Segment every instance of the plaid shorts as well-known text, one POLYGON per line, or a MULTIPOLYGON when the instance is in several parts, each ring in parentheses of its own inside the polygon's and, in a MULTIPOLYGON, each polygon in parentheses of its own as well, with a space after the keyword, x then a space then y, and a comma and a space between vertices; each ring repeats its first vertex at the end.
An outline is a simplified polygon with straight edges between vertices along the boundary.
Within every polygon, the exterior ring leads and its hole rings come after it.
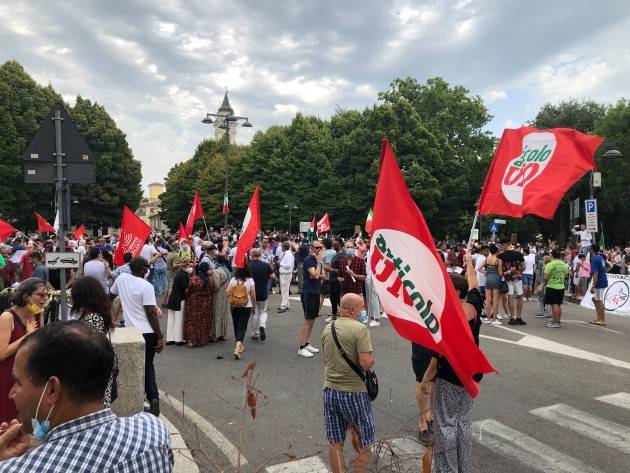
POLYGON ((328 444, 339 443, 344 443, 346 436, 346 432, 349 425, 354 427, 358 435, 360 447, 363 449, 374 443, 375 425, 371 402, 368 396, 367 392, 356 393, 339 391, 331 388, 324 388, 323 393, 324 415, 326 435, 328 444))

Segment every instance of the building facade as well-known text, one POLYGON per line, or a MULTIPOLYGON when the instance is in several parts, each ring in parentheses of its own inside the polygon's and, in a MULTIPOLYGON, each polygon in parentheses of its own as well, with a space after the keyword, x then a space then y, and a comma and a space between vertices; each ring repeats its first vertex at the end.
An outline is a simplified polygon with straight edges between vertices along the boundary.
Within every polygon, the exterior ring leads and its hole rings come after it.
POLYGON ((157 233, 162 232, 169 232, 168 228, 161 219, 161 202, 158 196, 165 191, 165 186, 161 183, 150 183, 148 187, 148 197, 141 199, 140 203, 135 213, 139 218, 152 228, 153 231, 157 233))

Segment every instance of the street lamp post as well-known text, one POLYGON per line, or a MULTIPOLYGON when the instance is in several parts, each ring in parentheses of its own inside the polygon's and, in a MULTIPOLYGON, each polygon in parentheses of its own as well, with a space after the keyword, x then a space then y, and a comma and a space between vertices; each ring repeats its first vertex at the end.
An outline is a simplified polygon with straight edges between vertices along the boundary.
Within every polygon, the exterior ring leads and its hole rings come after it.
POLYGON ((292 203, 286 203, 284 206, 284 208, 288 208, 289 210, 289 235, 291 235, 292 217, 292 210, 300 208, 298 206, 292 203))
MULTIPOLYGON (((231 126, 235 126, 239 120, 243 120, 242 127, 251 127, 253 126, 249 121, 247 117, 236 116, 231 111, 226 114, 207 113, 205 118, 201 120, 203 124, 212 124, 214 120, 210 117, 215 117, 220 128, 225 130, 224 136, 225 138, 224 150, 225 168, 225 182, 224 197, 228 196, 229 186, 229 174, 230 170, 229 161, 229 152, 230 142, 229 135, 231 126), (222 119, 222 123, 218 121, 222 119)), ((227 228, 228 215, 226 211, 224 217, 224 228, 227 228)))
MULTIPOLYGON (((609 159, 619 158, 623 158, 623 155, 620 150, 616 148, 614 144, 607 142, 605 142, 600 145, 599 151, 604 151, 601 155, 601 157, 609 159)), ((589 195, 591 200, 594 199, 594 182, 595 174, 593 169, 590 173, 589 186, 589 195)), ((595 232, 590 233, 594 242, 595 239, 595 232)), ((601 181, 600 184, 601 187, 601 181)))

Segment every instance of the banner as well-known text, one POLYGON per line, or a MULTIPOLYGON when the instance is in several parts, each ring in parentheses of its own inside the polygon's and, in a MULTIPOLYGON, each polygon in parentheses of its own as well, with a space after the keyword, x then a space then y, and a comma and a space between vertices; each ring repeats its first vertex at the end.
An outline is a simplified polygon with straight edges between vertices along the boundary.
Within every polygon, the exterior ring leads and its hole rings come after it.
POLYGON ((603 141, 599 136, 587 135, 573 129, 563 128, 540 130, 530 127, 522 127, 518 129, 508 129, 504 131, 484 184, 480 198, 479 211, 480 215, 497 214, 520 218, 528 214, 537 215, 547 219, 552 219, 561 200, 569 188, 574 184, 587 172, 595 168, 594 153, 603 141))
POLYGON ((10 236, 17 232, 17 228, 16 230, 12 225, 7 222, 3 221, 5 220, 0 220, 0 241, 4 241, 5 240, 10 236))
POLYGON ((152 233, 152 229, 138 217, 126 206, 124 206, 121 227, 119 242, 113 260, 116 265, 120 265, 124 264, 123 254, 127 253, 131 253, 134 257, 139 255, 148 236, 152 233))
POLYGON ((328 214, 326 213, 317 223, 317 234, 323 234, 329 232, 331 228, 330 221, 328 214))
POLYGON ((37 221, 38 227, 38 231, 43 233, 47 232, 56 234, 56 231, 54 227, 50 225, 50 224, 46 219, 36 212, 33 213, 35 214, 37 221))
POLYGON ((474 374, 495 372, 493 367, 475 343, 466 317, 450 277, 438 256, 434 241, 421 212, 412 198, 388 141, 384 138, 382 143, 380 172, 374 204, 372 244, 369 262, 374 283, 380 300, 393 326, 400 336, 444 356, 447 360, 472 398, 478 394, 478 384, 473 378, 474 374))
MULTIPOLYGON (((607 312, 620 315, 630 316, 630 276, 607 273, 608 287, 604 291, 604 307, 607 312)), ((583 298, 580 305, 586 308, 595 309, 592 299, 592 295, 590 291, 592 287, 592 281, 590 282, 587 293, 583 298)))

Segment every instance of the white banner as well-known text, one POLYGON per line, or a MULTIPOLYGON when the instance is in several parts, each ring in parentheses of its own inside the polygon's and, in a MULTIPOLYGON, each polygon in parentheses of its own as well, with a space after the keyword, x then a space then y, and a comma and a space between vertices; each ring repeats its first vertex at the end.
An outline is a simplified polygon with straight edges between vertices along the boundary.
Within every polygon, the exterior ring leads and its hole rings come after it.
MULTIPOLYGON (((608 282, 608 286, 604 291, 604 304, 606 312, 622 315, 630 316, 630 276, 613 274, 607 274, 608 282)), ((595 309, 590 291, 592 284, 592 280, 589 288, 580 305, 587 308, 595 309)))

